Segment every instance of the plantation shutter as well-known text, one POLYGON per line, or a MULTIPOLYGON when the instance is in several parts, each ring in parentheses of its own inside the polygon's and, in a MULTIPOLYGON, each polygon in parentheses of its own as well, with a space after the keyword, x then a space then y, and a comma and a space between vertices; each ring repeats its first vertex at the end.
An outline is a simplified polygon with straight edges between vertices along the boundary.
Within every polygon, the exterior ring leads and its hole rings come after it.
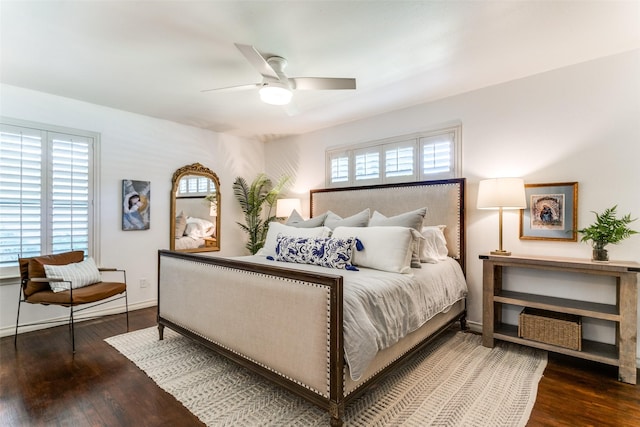
POLYGON ((354 151, 354 175, 355 181, 367 181, 367 183, 374 183, 381 182, 380 165, 380 147, 369 147, 354 151))
POLYGON ((330 172, 330 185, 343 183, 344 184, 349 182, 349 157, 348 153, 342 152, 338 153, 333 153, 329 155, 330 172))
POLYGON ((422 154, 422 179, 429 179, 430 175, 450 173, 453 169, 453 163, 454 159, 453 152, 454 134, 440 135, 420 138, 420 143, 422 154))
POLYGON ((47 245, 53 253, 75 250, 82 250, 88 255, 89 236, 90 188, 89 176, 90 154, 90 141, 84 137, 56 134, 50 134, 49 145, 51 152, 51 158, 50 179, 51 189, 48 202, 50 206, 50 241, 47 245))
POLYGON ((415 140, 411 140, 395 144, 386 145, 384 146, 385 156, 385 177, 387 178, 386 182, 396 181, 392 178, 400 178, 406 182, 407 177, 415 177, 415 140))
POLYGON ((12 126, 3 125, 0 132, 0 268, 10 266, 16 263, 19 253, 26 257, 35 256, 41 254, 41 220, 43 215, 42 194, 43 179, 42 162, 43 158, 42 139, 40 130, 23 129, 12 126))
POLYGON ((89 256, 90 240, 92 233, 92 187, 93 138, 12 125, 1 124, 0 131, 0 271, 3 276, 11 274, 8 269, 15 269, 18 257, 30 257, 73 250, 82 250, 89 256))
POLYGON ((205 177, 191 176, 187 176, 180 180, 178 187, 178 197, 197 196, 202 195, 203 197, 215 190, 215 184, 209 178, 205 177))
POLYGON ((461 168, 461 125, 446 128, 399 136, 327 150, 326 157, 325 179, 327 187, 336 187, 349 185, 356 186, 454 178, 459 175, 461 168))

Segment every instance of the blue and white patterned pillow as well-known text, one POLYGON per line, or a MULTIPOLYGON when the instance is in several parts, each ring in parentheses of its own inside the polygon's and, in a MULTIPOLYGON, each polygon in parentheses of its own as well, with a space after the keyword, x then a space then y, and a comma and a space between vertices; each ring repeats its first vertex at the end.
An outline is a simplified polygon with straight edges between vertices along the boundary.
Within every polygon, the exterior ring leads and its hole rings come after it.
POLYGON ((284 236, 280 233, 277 238, 276 251, 276 260, 280 261, 307 264, 317 265, 330 268, 343 269, 358 271, 358 269, 351 264, 353 246, 356 238, 300 237, 284 236))

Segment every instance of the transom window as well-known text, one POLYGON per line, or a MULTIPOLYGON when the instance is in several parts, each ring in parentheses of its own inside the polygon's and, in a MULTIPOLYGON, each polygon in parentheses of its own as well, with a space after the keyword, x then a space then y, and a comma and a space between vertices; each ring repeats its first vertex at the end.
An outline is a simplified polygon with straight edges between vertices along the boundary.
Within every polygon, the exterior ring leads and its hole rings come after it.
POLYGON ((365 185, 398 182, 406 182, 459 177, 460 163, 461 125, 360 144, 352 146, 328 149, 326 153, 326 183, 328 187, 365 185))
POLYGON ((205 196, 212 192, 216 191, 215 185, 212 180, 206 177, 194 176, 189 176, 181 179, 179 183, 177 197, 201 196, 205 196))

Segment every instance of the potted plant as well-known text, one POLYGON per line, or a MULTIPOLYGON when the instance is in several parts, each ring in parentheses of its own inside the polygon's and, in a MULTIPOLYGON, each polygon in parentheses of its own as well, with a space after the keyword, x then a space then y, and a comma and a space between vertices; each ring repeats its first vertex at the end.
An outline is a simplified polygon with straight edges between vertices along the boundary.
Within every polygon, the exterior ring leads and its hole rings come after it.
POLYGON ((585 242, 591 241, 593 249, 593 261, 609 261, 608 252, 604 247, 609 244, 616 244, 638 232, 631 229, 627 226, 638 218, 632 220, 629 213, 621 218, 616 218, 616 213, 617 205, 607 209, 601 214, 592 211, 596 217, 596 221, 588 227, 578 230, 577 231, 583 235, 580 241, 585 242))
POLYGON ((263 247, 266 237, 269 225, 275 218, 271 213, 282 190, 290 178, 282 176, 274 187, 271 181, 264 173, 259 173, 250 186, 245 179, 241 177, 237 177, 233 184, 234 195, 239 202, 244 215, 245 223, 236 222, 248 234, 249 240, 245 246, 253 256, 259 249, 263 247), (263 207, 267 208, 265 219, 263 215, 263 207))

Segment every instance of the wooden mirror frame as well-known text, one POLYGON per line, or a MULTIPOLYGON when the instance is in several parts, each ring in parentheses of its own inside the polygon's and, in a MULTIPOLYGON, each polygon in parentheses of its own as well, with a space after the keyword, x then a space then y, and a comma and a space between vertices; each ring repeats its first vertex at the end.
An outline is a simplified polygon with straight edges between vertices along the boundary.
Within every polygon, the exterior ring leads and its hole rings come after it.
POLYGON ((172 184, 170 208, 170 249, 182 252, 208 252, 220 250, 220 225, 221 203, 220 184, 218 176, 208 168, 199 163, 192 163, 194 164, 184 166, 174 172, 172 179, 172 184), (176 238, 175 234, 176 220, 176 207, 177 193, 180 181, 184 177, 193 175, 206 177, 213 181, 216 188, 217 197, 216 198, 216 212, 218 213, 215 218, 215 225, 216 231, 214 241, 208 241, 205 247, 192 248, 188 249, 175 249, 175 242, 176 238))

